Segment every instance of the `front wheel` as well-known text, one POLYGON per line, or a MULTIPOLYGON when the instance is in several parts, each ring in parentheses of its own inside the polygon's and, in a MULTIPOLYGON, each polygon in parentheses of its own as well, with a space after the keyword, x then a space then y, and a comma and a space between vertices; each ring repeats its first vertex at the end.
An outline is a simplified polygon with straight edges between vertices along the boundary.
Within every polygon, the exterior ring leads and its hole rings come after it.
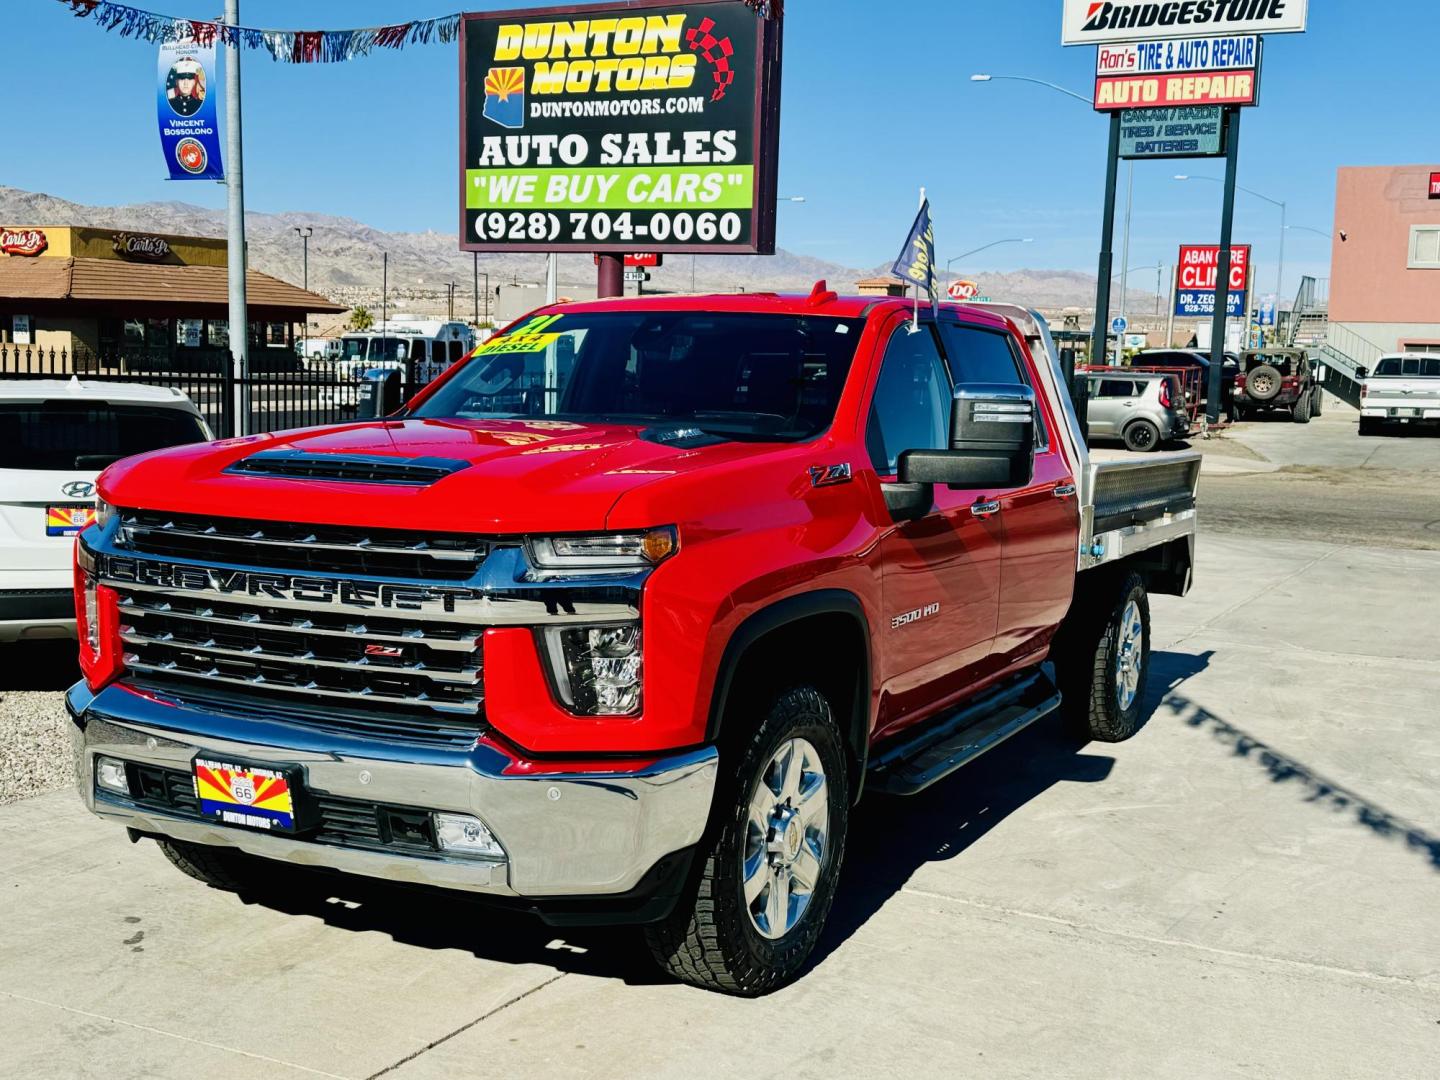
POLYGON ((728 796, 721 787, 698 881, 667 919, 646 928, 646 939, 657 962, 678 980, 703 988, 747 997, 768 993, 796 977, 813 950, 833 900, 844 849, 850 801, 843 745, 828 700, 813 687, 803 686, 772 695, 764 706, 764 719, 743 750, 728 796))
POLYGON ((161 851, 173 865, 187 875, 214 888, 232 892, 242 892, 257 879, 254 860, 234 849, 171 839, 158 840, 161 851))

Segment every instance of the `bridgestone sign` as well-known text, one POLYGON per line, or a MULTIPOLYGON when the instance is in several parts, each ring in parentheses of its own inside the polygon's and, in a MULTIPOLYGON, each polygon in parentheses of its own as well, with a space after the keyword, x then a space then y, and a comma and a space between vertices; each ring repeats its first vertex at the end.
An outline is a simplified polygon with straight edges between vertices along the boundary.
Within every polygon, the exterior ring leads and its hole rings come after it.
POLYGON ((1208 37, 1241 34, 1297 33, 1306 30, 1308 0, 1117 0, 1064 0, 1062 43, 1066 46, 1208 37))

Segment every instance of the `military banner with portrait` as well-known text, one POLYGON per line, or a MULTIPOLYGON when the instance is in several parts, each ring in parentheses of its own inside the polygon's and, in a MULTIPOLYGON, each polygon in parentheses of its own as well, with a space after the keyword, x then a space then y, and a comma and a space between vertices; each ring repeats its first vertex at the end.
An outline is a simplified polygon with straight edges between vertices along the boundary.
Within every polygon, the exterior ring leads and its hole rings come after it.
POLYGON ((161 141, 171 179, 223 179, 216 105, 219 94, 213 24, 197 24, 209 30, 208 39, 198 37, 162 42, 159 46, 157 112, 161 141))

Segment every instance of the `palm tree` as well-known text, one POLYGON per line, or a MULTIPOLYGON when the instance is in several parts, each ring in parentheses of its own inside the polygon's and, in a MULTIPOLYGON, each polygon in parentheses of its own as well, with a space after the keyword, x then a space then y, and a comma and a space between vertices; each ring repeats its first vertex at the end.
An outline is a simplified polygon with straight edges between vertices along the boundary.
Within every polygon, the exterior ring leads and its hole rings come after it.
POLYGON ((362 331, 371 328, 374 324, 374 317, 365 306, 358 306, 351 312, 348 322, 349 329, 356 331, 362 331))

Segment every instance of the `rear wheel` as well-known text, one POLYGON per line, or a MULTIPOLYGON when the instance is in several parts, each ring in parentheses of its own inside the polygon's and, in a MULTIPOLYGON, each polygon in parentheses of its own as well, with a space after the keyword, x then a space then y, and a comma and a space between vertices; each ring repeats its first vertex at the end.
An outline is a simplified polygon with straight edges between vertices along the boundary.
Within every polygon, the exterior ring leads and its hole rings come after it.
POLYGON ((1089 739, 1105 742, 1118 742, 1130 738, 1141 726, 1143 701, 1148 677, 1150 627, 1148 597, 1142 577, 1134 572, 1103 582, 1085 596, 1077 594, 1072 621, 1063 628, 1056 644, 1056 662, 1066 708, 1078 730, 1089 739))
POLYGON ((1157 450, 1160 444, 1159 431, 1153 423, 1145 420, 1136 420, 1126 427, 1123 434, 1125 444, 1128 449, 1135 452, 1151 452, 1157 450))
POLYGON ((828 701, 815 688, 803 686, 770 696, 762 722, 741 753, 729 794, 717 789, 716 818, 702 846, 700 879, 667 919, 644 929, 653 956, 672 976, 697 987, 753 997, 779 988, 799 973, 816 944, 834 896, 846 838, 850 797, 843 744, 828 701))
POLYGON ((1305 393, 1297 400, 1292 408, 1292 420, 1298 424, 1307 424, 1311 419, 1313 403, 1311 394, 1305 393))
POLYGON ((1381 430, 1381 424, 1378 418, 1368 417, 1361 417, 1359 420, 1359 436, 1370 436, 1379 434, 1381 430))
POLYGON ((1232 423, 1242 422, 1245 418, 1245 411, 1243 406, 1236 404, 1232 404, 1230 411, 1230 416, 1232 423))
POLYGON ((1312 417, 1318 417, 1322 415, 1323 407, 1323 398, 1324 394, 1323 390, 1318 387, 1313 391, 1312 400, 1312 417))

